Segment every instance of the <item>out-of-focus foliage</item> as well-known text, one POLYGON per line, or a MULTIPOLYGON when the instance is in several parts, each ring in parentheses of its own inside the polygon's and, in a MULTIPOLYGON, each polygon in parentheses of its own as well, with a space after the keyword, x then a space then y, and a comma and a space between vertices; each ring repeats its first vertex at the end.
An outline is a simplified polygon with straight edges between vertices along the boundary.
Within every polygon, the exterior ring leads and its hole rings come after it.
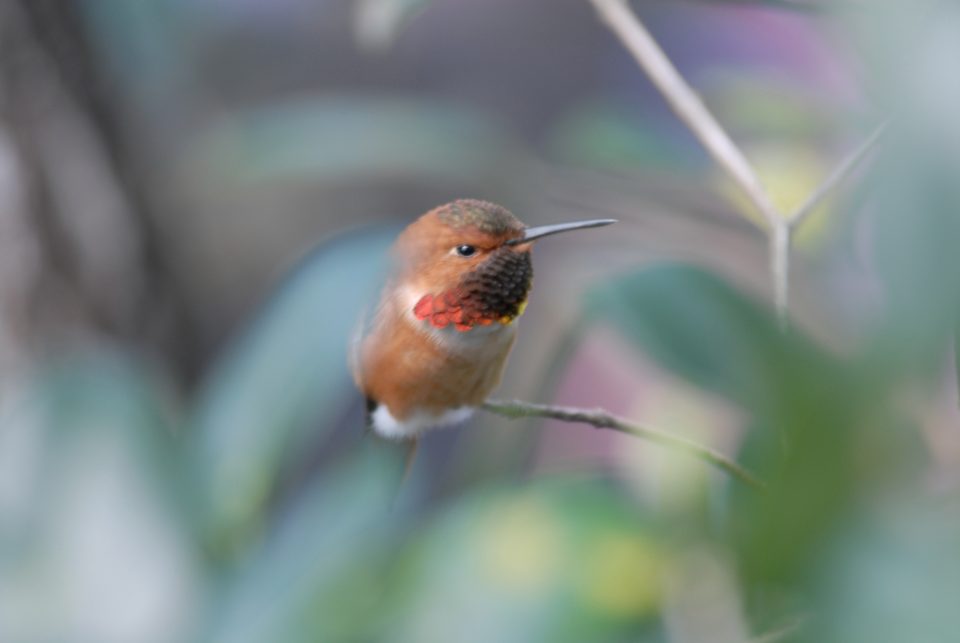
POLYGON ((302 101, 238 116, 232 122, 224 124, 196 145, 198 167, 215 170, 221 180, 267 184, 271 180, 319 180, 330 183, 372 179, 433 181, 455 184, 467 184, 479 173, 486 172, 511 144, 489 120, 463 109, 430 102, 381 97, 342 96, 302 101))
POLYGON ((0 566, 0 637, 12 641, 81 638, 109 641, 136 640, 155 641, 186 640, 205 606, 207 580, 182 502, 185 495, 176 483, 184 471, 177 460, 172 421, 163 399, 163 390, 141 369, 118 356, 81 357, 48 372, 26 391, 18 405, 4 414, 0 436, 2 442, 3 500, 0 504, 3 554, 0 566), (110 605, 122 605, 124 609, 105 617, 110 605))
POLYGON ((349 385, 347 370, 356 322, 380 291, 393 230, 356 233, 308 256, 275 295, 264 313, 236 343, 236 347, 210 375, 201 392, 187 431, 189 441, 183 450, 197 460, 199 512, 202 519, 217 535, 223 530, 233 534, 259 528, 265 505, 281 476, 285 456, 299 452, 309 441, 323 437, 324 425, 317 426, 315 419, 334 407, 349 385))
POLYGON ((760 305, 742 296, 716 276, 693 267, 667 265, 654 268, 613 280, 593 292, 587 307, 595 317, 613 322, 619 330, 666 366, 703 387, 729 397, 748 408, 762 410, 777 406, 780 397, 789 394, 788 379, 823 358, 812 344, 795 335, 786 337, 760 305))
POLYGON ((216 369, 196 411, 187 414, 159 403, 155 386, 130 363, 100 360, 74 362, 47 376, 4 421, 5 462, 18 478, 5 492, 6 557, 3 590, 6 634, 81 632, 117 641, 151 630, 159 641, 191 636, 220 641, 308 640, 499 641, 665 640, 661 620, 682 545, 712 540, 735 551, 748 592, 757 591, 758 622, 787 620, 795 613, 817 613, 814 640, 899 640, 891 631, 930 631, 929 641, 955 623, 951 600, 914 601, 892 630, 865 622, 845 609, 891 614, 878 582, 914 582, 921 593, 929 570, 942 598, 956 587, 956 569, 938 564, 938 551, 948 558, 954 529, 929 508, 913 519, 911 473, 920 462, 897 432, 885 399, 856 391, 858 379, 797 335, 780 335, 771 316, 716 278, 697 269, 672 265, 645 271, 597 289, 588 305, 597 321, 610 320, 667 367, 753 410, 757 424, 743 460, 770 482, 768 492, 732 488, 720 516, 704 523, 702 534, 673 535, 614 483, 575 478, 476 489, 426 517, 396 499, 402 457, 398 450, 354 436, 342 463, 317 472, 312 481, 277 503, 276 486, 300 458, 306 430, 337 397, 347 384, 344 349, 350 324, 330 311, 357 313, 363 292, 374 288, 384 235, 368 233, 334 241, 303 264, 216 369), (149 576, 139 611, 119 620, 98 618, 103 599, 119 592, 122 604, 139 604, 127 592, 149 576), (93 577, 103 589, 95 597, 71 595, 73 584, 93 577), (58 618, 39 617, 52 595, 63 596, 58 618), (349 285, 332 275, 352 274, 349 285), (74 520, 93 531, 71 529, 74 520))
MULTIPOLYGON (((960 302, 959 95, 954 63, 960 56, 960 12, 949 3, 761 2, 633 3, 764 174, 778 204, 794 203, 883 112, 897 116, 874 165, 797 232, 817 237, 794 261, 791 321, 784 329, 764 301, 766 251, 738 203, 716 188, 711 166, 602 27, 584 28, 584 4, 259 0, 82 3, 74 16, 113 84, 91 85, 94 116, 84 126, 33 48, 0 83, 0 197, 6 214, 35 207, 57 243, 95 220, 94 241, 112 227, 94 216, 116 201, 150 222, 129 235, 151 249, 140 262, 182 289, 183 329, 195 322, 197 356, 193 383, 147 331, 119 333, 69 278, 84 256, 41 243, 0 215, 0 331, 0 641, 430 642, 434 641, 728 643, 762 640, 852 643, 952 642, 960 631, 960 450, 950 356, 960 302), (381 288, 388 244, 410 213, 454 196, 502 197, 530 224, 597 211, 622 221, 575 244, 537 247, 537 285, 501 395, 535 390, 544 372, 579 396, 559 403, 603 406, 645 422, 645 392, 669 390, 697 413, 677 414, 701 437, 767 482, 761 493, 711 471, 679 502, 655 476, 662 448, 575 426, 583 441, 481 416, 465 428, 427 437, 411 473, 405 474, 405 448, 368 437, 347 367, 355 321, 381 288), (69 153, 93 149, 84 163, 57 164, 56 145, 16 160, 45 132, 69 153), (44 110, 14 101, 40 77, 44 110), (553 341, 572 325, 584 342, 561 351, 553 341), (78 189, 92 176, 117 192, 108 198, 78 189), (282 278, 279 270, 321 238, 318 247, 282 278), (13 310, 27 284, 46 296, 13 310), (722 428, 710 412, 720 404, 738 419, 722 428), (93 144, 97 118, 109 123, 102 149, 93 144), (36 329, 36 344, 9 340, 36 329), (14 264, 12 249, 26 249, 30 259, 14 264), (116 165, 132 176, 104 179, 116 165)), ((134 293, 145 329, 170 314, 145 291, 134 293)), ((35 28, 14 45, 50 37, 35 28)))

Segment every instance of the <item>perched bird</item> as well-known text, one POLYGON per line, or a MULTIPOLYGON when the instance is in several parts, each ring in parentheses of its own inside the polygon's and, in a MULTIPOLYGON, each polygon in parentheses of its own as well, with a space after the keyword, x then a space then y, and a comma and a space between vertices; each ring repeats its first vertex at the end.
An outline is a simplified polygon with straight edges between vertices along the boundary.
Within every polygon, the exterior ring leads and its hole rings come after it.
POLYGON ((499 383, 508 355, 515 340, 517 320, 524 312, 533 276, 531 249, 534 241, 555 233, 607 225, 615 221, 604 219, 528 228, 504 207, 480 200, 458 200, 435 208, 414 221, 400 234, 393 247, 394 268, 371 323, 358 340, 352 366, 357 384, 367 399, 368 425, 380 436, 395 439, 415 439, 425 430, 465 421, 499 383))

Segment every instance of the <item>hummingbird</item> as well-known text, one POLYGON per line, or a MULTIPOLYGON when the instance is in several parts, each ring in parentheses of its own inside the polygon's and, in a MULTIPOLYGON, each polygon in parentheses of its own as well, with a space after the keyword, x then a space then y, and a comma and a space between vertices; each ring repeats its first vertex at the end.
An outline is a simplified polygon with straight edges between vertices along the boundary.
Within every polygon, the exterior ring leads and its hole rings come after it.
POLYGON ((400 233, 391 250, 394 266, 369 327, 356 341, 352 366, 356 383, 366 398, 367 425, 375 433, 387 439, 416 441, 424 431, 465 422, 499 384, 517 333, 517 321, 525 309, 533 278, 531 251, 535 242, 552 234, 608 225, 616 220, 600 219, 528 228, 504 207, 483 200, 463 199, 444 204, 420 216, 400 233))

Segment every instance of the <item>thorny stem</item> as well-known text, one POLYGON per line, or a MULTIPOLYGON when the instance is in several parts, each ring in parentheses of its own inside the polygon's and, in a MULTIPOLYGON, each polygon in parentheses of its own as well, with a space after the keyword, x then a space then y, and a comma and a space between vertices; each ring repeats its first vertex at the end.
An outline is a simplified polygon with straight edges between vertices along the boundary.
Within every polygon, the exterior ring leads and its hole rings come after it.
POLYGON ((682 437, 656 429, 643 426, 613 415, 601 409, 592 410, 536 404, 518 401, 509 401, 487 400, 482 407, 487 411, 511 419, 534 417, 557 419, 562 421, 587 424, 599 429, 609 429, 653 442, 677 451, 683 452, 724 471, 746 484, 757 489, 764 490, 765 484, 751 473, 729 458, 708 447, 682 437))

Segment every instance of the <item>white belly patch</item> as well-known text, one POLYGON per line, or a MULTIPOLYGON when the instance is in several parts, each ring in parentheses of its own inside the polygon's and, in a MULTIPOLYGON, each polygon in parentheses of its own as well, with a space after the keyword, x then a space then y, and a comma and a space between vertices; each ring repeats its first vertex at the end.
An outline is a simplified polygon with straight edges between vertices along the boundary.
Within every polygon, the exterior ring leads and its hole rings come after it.
POLYGON ((405 420, 397 420, 383 403, 378 405, 371 415, 373 428, 376 433, 384 438, 397 440, 414 438, 428 430, 459 424, 464 422, 470 418, 475 410, 473 407, 461 407, 438 414, 417 411, 405 420))

